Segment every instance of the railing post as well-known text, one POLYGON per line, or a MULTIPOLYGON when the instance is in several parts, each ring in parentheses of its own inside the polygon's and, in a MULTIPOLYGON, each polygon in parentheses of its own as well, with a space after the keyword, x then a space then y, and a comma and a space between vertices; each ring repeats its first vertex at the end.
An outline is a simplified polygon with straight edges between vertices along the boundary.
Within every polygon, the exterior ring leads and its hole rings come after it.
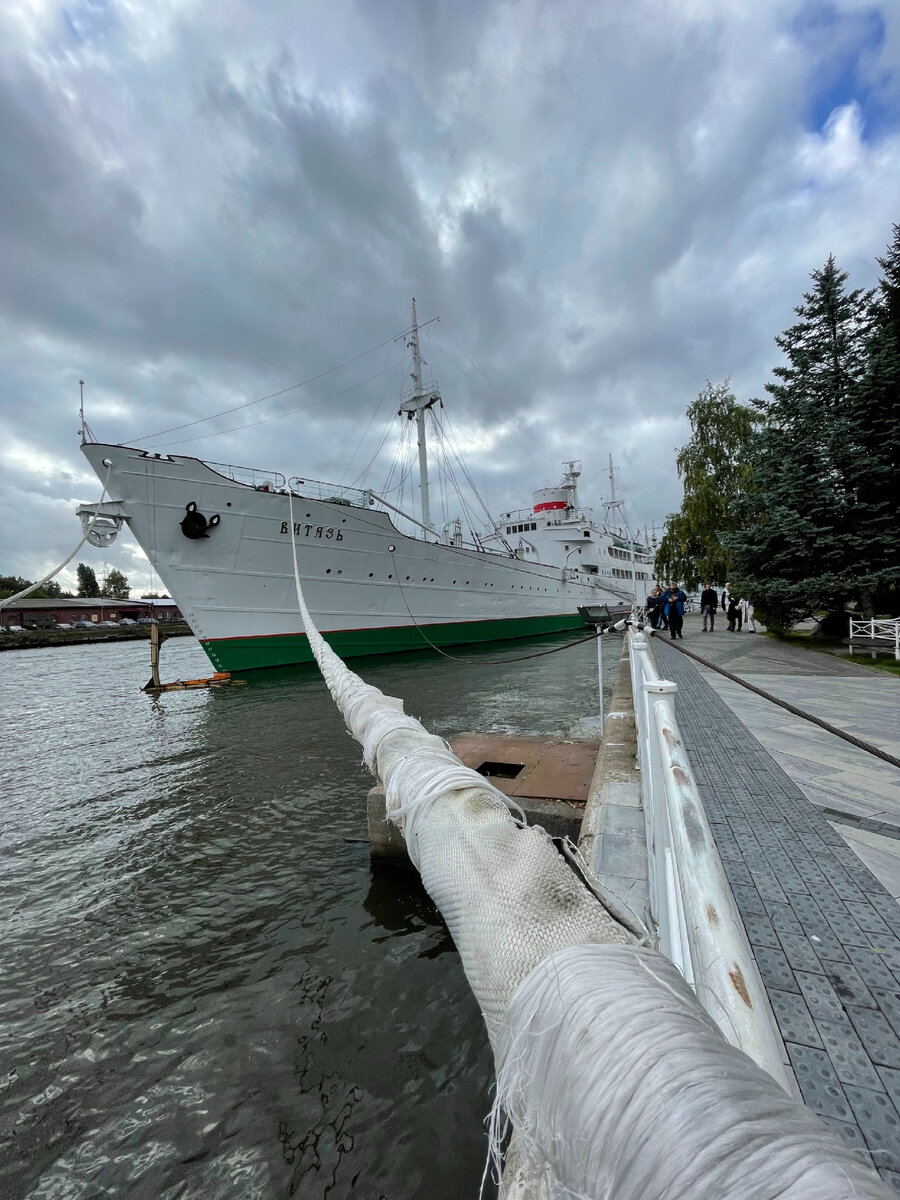
POLYGON ((630 653, 632 684, 632 695, 635 701, 635 717, 638 731, 637 746, 637 756, 638 766, 641 770, 645 769, 645 745, 648 734, 647 712, 643 690, 643 683, 648 674, 647 665, 647 654, 648 646, 646 637, 641 631, 631 634, 630 653))
POLYGON ((651 913, 658 928, 660 950, 683 970, 684 956, 679 947, 678 916, 671 909, 673 862, 667 852, 670 840, 664 772, 659 740, 655 735, 656 723, 653 717, 653 706, 661 699, 674 696, 677 686, 674 682, 643 677, 641 705, 644 717, 643 742, 644 758, 642 786, 648 854, 651 913))

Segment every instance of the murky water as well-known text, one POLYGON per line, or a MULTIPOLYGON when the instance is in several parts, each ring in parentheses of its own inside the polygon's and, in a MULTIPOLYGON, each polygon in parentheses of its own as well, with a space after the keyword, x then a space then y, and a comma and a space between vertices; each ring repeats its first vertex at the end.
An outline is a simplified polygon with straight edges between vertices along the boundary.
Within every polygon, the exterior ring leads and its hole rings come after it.
MULTIPOLYGON (((147 698, 139 689, 149 675, 146 642, 6 652, 0 655, 0 759, 3 783, 0 837, 0 1193, 5 1200, 116 1197, 153 1200, 273 1200, 280 1197, 457 1200, 478 1195, 493 1064, 481 1020, 442 920, 412 873, 370 868, 365 836, 365 798, 370 781, 314 667, 248 676, 248 687, 147 698)), ((471 729, 565 736, 596 709, 596 650, 589 644, 546 657, 504 666, 468 665, 427 653, 353 662, 368 681, 405 699, 407 709, 445 737, 471 729)), ((212 672, 193 639, 178 639, 163 647, 163 677, 188 678, 212 672)), ((548 639, 458 652, 469 658, 504 657, 565 643, 548 639)), ((621 643, 610 638, 603 675, 611 683, 621 643)))

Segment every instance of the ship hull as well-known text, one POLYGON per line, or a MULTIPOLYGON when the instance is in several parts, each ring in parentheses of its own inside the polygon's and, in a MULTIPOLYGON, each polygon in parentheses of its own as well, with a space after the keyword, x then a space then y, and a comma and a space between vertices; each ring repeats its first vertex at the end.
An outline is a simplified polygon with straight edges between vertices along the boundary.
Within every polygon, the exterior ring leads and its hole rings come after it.
MULTIPOLYGON (((438 624, 332 631, 325 635, 332 648, 343 658, 412 651, 540 636, 584 627, 577 613, 539 617, 523 617, 438 624)), ((298 633, 251 637, 234 637, 201 642, 216 670, 234 672, 312 662, 313 657, 305 635, 298 633)))
POLYGON ((350 657, 532 636, 583 627, 576 608, 584 604, 622 604, 597 578, 578 579, 576 572, 400 534, 386 513, 366 506, 284 492, 257 482, 255 487, 228 477, 228 469, 180 456, 156 456, 132 448, 88 443, 81 449, 160 577, 217 670, 238 671, 308 662, 311 656, 297 608, 291 549, 295 545, 303 591, 314 622, 340 655, 350 657), (185 529, 208 522, 202 537, 187 537, 185 529))

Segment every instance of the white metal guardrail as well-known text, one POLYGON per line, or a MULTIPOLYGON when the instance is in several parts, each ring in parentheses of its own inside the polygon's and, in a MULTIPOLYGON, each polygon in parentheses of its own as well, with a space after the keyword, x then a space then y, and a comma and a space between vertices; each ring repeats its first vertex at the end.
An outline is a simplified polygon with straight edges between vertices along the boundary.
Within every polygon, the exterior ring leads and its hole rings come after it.
MULTIPOLYGON (((852 653, 854 640, 869 642, 884 642, 887 650, 892 644, 895 659, 900 660, 900 618, 887 620, 866 619, 860 620, 851 619, 849 636, 851 653, 852 653)), ((866 644, 865 648, 873 649, 872 647, 866 644)))
POLYGON ((677 966, 727 1040, 742 1049, 794 1096, 797 1091, 785 1066, 783 1044, 712 835, 680 735, 674 707, 677 684, 660 678, 647 637, 633 628, 627 630, 647 840, 651 914, 658 930, 660 950, 677 966))

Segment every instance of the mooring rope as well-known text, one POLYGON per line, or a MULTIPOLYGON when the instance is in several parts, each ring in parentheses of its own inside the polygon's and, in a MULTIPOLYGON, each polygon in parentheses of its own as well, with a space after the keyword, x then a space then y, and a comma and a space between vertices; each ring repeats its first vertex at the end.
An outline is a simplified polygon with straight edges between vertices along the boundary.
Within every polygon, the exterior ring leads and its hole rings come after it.
MULTIPOLYGON (((672 648, 772 703, 840 738, 893 766, 900 768, 900 759, 872 744, 851 734, 812 714, 807 712, 753 684, 705 658, 697 653, 673 642, 672 648)), ((659 633, 655 629, 651 633, 659 633)))
POLYGON ((0 609, 7 607, 16 601, 27 596, 51 580, 64 569, 79 551, 87 539, 100 513, 100 509, 107 494, 108 483, 111 466, 106 469, 107 471, 100 500, 96 506, 94 515, 85 529, 83 536, 76 546, 63 562, 42 579, 29 585, 24 589, 13 595, 4 599, 0 599, 0 609))

